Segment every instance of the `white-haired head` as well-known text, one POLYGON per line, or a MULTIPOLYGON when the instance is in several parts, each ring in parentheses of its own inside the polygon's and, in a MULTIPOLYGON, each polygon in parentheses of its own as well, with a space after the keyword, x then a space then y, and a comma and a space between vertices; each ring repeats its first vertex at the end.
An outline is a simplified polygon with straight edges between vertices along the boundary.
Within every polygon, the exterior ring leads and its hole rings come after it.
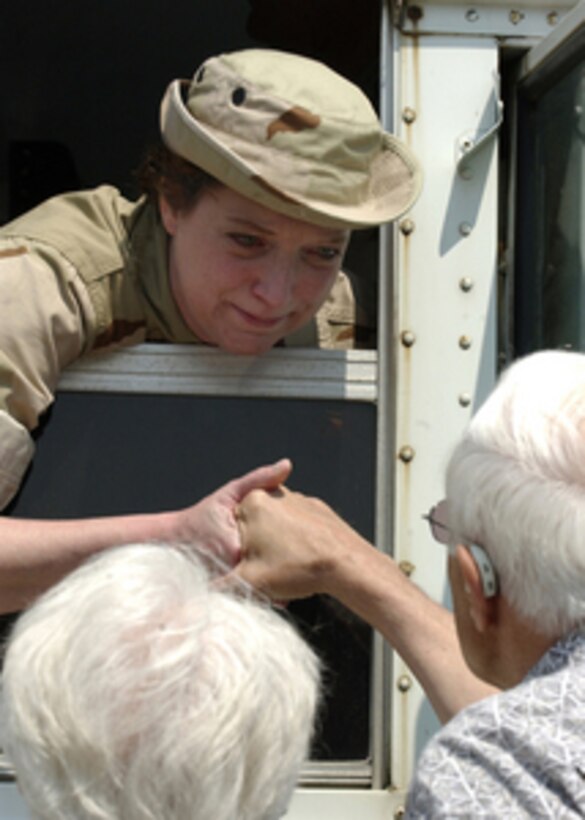
POLYGON ((1 742, 15 769, 21 791, 35 815, 46 820, 211 820, 275 820, 284 814, 309 747, 319 687, 319 664, 314 654, 286 619, 245 592, 217 588, 201 559, 183 549, 157 545, 134 545, 110 550, 90 560, 38 600, 18 621, 8 644, 4 669, 1 742))
POLYGON ((462 440, 453 453, 447 472, 447 494, 449 505, 449 524, 459 541, 474 541, 484 546, 496 567, 502 592, 518 613, 530 621, 537 630, 548 636, 556 637, 585 622, 585 355, 574 352, 548 351, 533 354, 517 362, 505 371, 495 390, 473 419, 462 440))

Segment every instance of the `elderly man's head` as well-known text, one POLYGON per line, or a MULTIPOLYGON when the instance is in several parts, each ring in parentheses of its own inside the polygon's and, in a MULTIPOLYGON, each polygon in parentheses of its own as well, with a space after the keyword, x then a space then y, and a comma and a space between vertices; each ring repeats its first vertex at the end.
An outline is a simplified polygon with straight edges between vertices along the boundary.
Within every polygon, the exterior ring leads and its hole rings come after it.
POLYGON ((501 626, 510 616, 538 643, 547 644, 585 622, 585 553, 582 542, 585 526, 585 355, 561 351, 537 353, 519 361, 506 371, 492 395, 480 409, 454 453, 447 471, 448 522, 454 543, 467 545, 467 549, 450 562, 455 609, 463 647, 476 670, 484 674, 487 661, 494 663, 494 681, 502 683, 496 660, 469 638, 469 631, 486 632, 483 616, 487 616, 487 626, 501 626), (486 608, 483 614, 471 605, 473 577, 465 575, 464 564, 469 562, 469 544, 481 545, 493 563, 500 592, 493 600, 482 594, 486 608))
POLYGON ((138 545, 114 549, 91 560, 44 596, 21 617, 10 640, 5 661, 2 709, 2 743, 14 765, 20 787, 34 813, 45 820, 104 818, 111 820, 197 820, 270 820, 283 815, 309 745, 318 694, 319 668, 314 654, 285 619, 246 593, 217 587, 199 558, 185 551, 164 546, 138 545))

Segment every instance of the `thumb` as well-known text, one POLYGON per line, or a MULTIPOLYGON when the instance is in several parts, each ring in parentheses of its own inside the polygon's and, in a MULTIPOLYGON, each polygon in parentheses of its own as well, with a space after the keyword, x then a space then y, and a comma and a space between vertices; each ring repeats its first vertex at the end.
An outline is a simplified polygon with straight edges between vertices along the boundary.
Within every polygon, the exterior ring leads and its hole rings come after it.
POLYGON ((250 492, 257 489, 272 490, 276 489, 287 480, 291 473, 293 468, 292 462, 286 458, 278 461, 273 464, 260 467, 231 482, 230 490, 233 497, 236 502, 241 501, 250 492))

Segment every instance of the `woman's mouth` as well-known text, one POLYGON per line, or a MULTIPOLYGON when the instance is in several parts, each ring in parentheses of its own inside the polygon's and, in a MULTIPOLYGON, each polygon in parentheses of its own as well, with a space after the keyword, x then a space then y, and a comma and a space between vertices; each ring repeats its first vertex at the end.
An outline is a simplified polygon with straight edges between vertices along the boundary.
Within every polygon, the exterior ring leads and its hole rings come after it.
POLYGON ((288 318, 289 314, 282 315, 274 317, 263 317, 249 312, 237 306, 232 304, 232 307, 238 316, 248 325, 259 329, 272 330, 276 328, 284 322, 288 318))

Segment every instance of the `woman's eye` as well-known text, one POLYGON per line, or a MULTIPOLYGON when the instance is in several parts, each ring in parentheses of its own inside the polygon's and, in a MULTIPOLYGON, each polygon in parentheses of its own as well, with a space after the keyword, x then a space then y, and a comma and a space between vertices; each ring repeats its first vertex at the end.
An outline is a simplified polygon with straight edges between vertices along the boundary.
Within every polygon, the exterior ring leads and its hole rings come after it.
POLYGON ((340 257, 341 252, 338 248, 332 247, 322 246, 324 247, 318 247, 311 250, 309 253, 321 261, 332 261, 340 257))
POLYGON ((257 248, 262 246, 262 241, 258 236, 237 233, 229 234, 230 239, 236 243, 239 247, 247 249, 257 248))

